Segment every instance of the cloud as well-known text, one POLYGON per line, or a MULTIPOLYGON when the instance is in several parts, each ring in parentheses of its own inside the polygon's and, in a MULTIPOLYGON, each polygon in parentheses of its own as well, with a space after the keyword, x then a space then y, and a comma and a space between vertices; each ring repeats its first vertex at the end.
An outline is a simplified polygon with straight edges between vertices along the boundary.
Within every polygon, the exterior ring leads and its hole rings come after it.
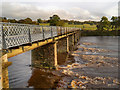
POLYGON ((14 18, 19 19, 29 17, 35 20, 36 19, 38 18, 47 19, 54 14, 58 14, 60 17, 66 19, 64 18, 69 19, 73 16, 70 14, 70 13, 64 10, 60 9, 55 9, 53 10, 54 7, 50 8, 52 9, 48 8, 44 8, 30 4, 26 4, 16 3, 3 3, 2 8, 3 9, 2 12, 2 16, 4 16, 10 18, 14 18))
MULTIPOLYGON (((4 0, 4 2, 68 2, 68 0, 4 0)), ((69 0, 69 2, 116 2, 114 1, 118 2, 120 0, 69 0)))
POLYGON ((33 19, 39 18, 40 17, 46 19, 46 17, 47 17, 49 13, 41 9, 39 9, 35 6, 33 5, 25 4, 11 3, 3 3, 2 7, 3 5, 2 15, 7 17, 10 18, 14 18, 19 19, 23 18, 30 17, 33 19))
POLYGON ((111 16, 111 14, 112 12, 112 15, 117 16, 118 14, 118 6, 116 5, 112 7, 105 11, 107 16, 111 16))
MULTIPOLYGON (((49 17, 55 14, 59 15, 62 19, 67 19, 72 20, 70 19, 79 20, 101 20, 99 19, 103 16, 107 16, 116 15, 116 10, 113 9, 117 9, 117 5, 112 6, 109 8, 104 9, 104 7, 97 7, 96 3, 89 4, 89 3, 59 3, 38 3, 34 2, 32 3, 28 2, 24 3, 25 2, 19 3, 3 2, 2 7, 2 16, 4 16, 10 18, 14 18, 19 19, 29 17, 33 19, 34 20, 39 19, 37 18, 45 19, 49 19, 49 17), (97 8, 94 8, 95 7, 97 8)), ((104 4, 103 6, 105 6, 104 4)))
POLYGON ((74 19, 79 20, 99 20, 99 18, 91 13, 90 11, 80 8, 76 7, 71 8, 69 11, 72 12, 73 16, 74 14, 74 19))

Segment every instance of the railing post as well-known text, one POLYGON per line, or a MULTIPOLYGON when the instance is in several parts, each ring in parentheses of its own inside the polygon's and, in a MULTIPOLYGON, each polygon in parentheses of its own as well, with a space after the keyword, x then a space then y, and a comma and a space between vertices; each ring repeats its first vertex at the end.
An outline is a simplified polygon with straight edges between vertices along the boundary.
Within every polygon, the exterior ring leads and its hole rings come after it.
POLYGON ((80 27, 79 34, 79 40, 81 36, 81 29, 80 27))
POLYGON ((53 40, 54 41, 53 33, 52 26, 51 27, 51 37, 53 40))
POLYGON ((67 33, 67 26, 66 28, 66 35, 67 33))
POLYGON ((68 26, 67 28, 67 35, 68 33, 68 26))
POLYGON ((52 27, 51 25, 51 38, 53 38, 53 34, 52 27))
POLYGON ((75 41, 74 32, 72 35, 72 45, 74 46, 75 45, 75 41))
POLYGON ((63 34, 65 34, 65 27, 63 27, 63 34))
POLYGON ((28 31, 29 43, 32 43, 31 36, 30 30, 31 32, 30 27, 29 25, 28 30, 28 31))
POLYGON ((74 30, 74 45, 76 42, 76 32, 74 30))
POLYGON ((43 37, 43 41, 45 39, 45 35, 43 34, 45 34, 43 26, 42 27, 43 37))
POLYGON ((60 27, 60 32, 62 36, 62 27, 60 27))
POLYGON ((3 23, 2 26, 2 49, 8 49, 6 47, 5 36, 3 28, 3 23))
POLYGON ((56 25, 57 37, 59 32, 58 30, 58 27, 56 25))

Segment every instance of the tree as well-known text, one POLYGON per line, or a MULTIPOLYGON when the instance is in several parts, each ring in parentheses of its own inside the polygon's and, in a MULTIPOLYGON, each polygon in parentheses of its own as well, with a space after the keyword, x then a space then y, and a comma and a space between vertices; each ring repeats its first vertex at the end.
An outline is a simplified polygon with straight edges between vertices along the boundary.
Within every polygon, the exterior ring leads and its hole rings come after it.
POLYGON ((32 19, 28 18, 24 19, 22 19, 17 22, 19 23, 28 24, 32 24, 32 22, 33 24, 32 19))
POLYGON ((0 17, 0 22, 2 22, 2 17, 0 17))
POLYGON ((101 31, 105 30, 109 30, 110 26, 110 21, 108 21, 108 18, 104 16, 100 19, 102 20, 100 22, 97 26, 98 31, 99 30, 103 30, 101 31))
POLYGON ((40 24, 36 21, 32 21, 32 24, 37 25, 38 25, 40 24))
POLYGON ((117 28, 117 24, 118 18, 114 16, 113 15, 111 19, 113 21, 111 23, 112 27, 112 31, 114 28, 114 26, 116 30, 117 28))
POLYGON ((13 23, 17 23, 17 20, 13 19, 8 19, 8 22, 13 23))
POLYGON ((42 23, 42 19, 38 18, 40 19, 37 19, 37 23, 42 23))
POLYGON ((70 20, 68 24, 74 24, 74 20, 70 20))
POLYGON ((6 17, 2 17, 1 16, 0 21, 4 22, 8 22, 8 21, 6 17))
POLYGON ((19 23, 23 23, 24 25, 25 21, 24 19, 21 19, 17 22, 19 23))
POLYGON ((117 24, 119 28, 120 26, 120 16, 118 16, 118 19, 117 24))
POLYGON ((32 19, 28 18, 26 18, 25 20, 24 18, 25 24, 32 24, 32 19))
POLYGON ((61 20, 55 25, 58 26, 64 26, 65 24, 63 20, 61 20))
POLYGON ((60 20, 60 17, 57 15, 52 15, 54 16, 50 17, 50 21, 48 22, 50 22, 50 26, 56 26, 60 24, 58 24, 60 20))

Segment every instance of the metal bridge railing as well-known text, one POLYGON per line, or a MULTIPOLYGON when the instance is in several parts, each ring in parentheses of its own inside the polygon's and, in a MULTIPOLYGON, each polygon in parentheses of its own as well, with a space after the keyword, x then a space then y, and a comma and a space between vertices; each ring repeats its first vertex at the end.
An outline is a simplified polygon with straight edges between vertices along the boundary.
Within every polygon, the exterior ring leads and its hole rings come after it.
POLYGON ((7 49, 12 47, 19 46, 24 44, 33 43, 33 42, 42 40, 55 37, 56 36, 65 34, 76 30, 80 30, 80 28, 66 27, 51 26, 47 26, 33 25, 25 24, 9 23, 5 23, 1 22, 0 25, 0 49, 7 49))

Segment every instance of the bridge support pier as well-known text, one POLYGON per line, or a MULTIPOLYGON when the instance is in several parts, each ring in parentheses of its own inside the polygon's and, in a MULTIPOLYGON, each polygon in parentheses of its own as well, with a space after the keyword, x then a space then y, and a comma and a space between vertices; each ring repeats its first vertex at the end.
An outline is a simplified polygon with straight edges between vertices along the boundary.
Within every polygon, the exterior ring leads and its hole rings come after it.
POLYGON ((37 48, 33 50, 32 51, 32 65, 33 67, 42 68, 56 68, 57 70, 58 62, 58 41, 54 41, 54 42, 47 44, 43 46, 37 48))
POLYGON ((0 86, 1 84, 0 88, 9 88, 9 81, 8 70, 8 66, 9 66, 13 63, 9 62, 8 63, 7 54, 5 54, 1 57, 0 62, 1 66, 0 67, 0 86))
MULTIPOLYGON (((1 57, 0 60, 0 90, 3 88, 3 84, 2 75, 2 57, 0 56, 1 57)), ((1 55, 3 54, 1 53, 0 53, 1 55)))
POLYGON ((77 31, 75 34, 75 41, 77 44, 78 40, 79 35, 77 31))
POLYGON ((54 64, 57 70, 58 63, 57 62, 57 45, 58 41, 55 41, 54 46, 54 64))
POLYGON ((80 32, 76 33, 76 42, 80 41, 79 40, 79 33, 80 32))
POLYGON ((67 52, 68 54, 70 50, 69 49, 69 35, 67 38, 67 52))
POLYGON ((73 33, 72 38, 72 45, 74 48, 75 42, 75 33, 73 33))

